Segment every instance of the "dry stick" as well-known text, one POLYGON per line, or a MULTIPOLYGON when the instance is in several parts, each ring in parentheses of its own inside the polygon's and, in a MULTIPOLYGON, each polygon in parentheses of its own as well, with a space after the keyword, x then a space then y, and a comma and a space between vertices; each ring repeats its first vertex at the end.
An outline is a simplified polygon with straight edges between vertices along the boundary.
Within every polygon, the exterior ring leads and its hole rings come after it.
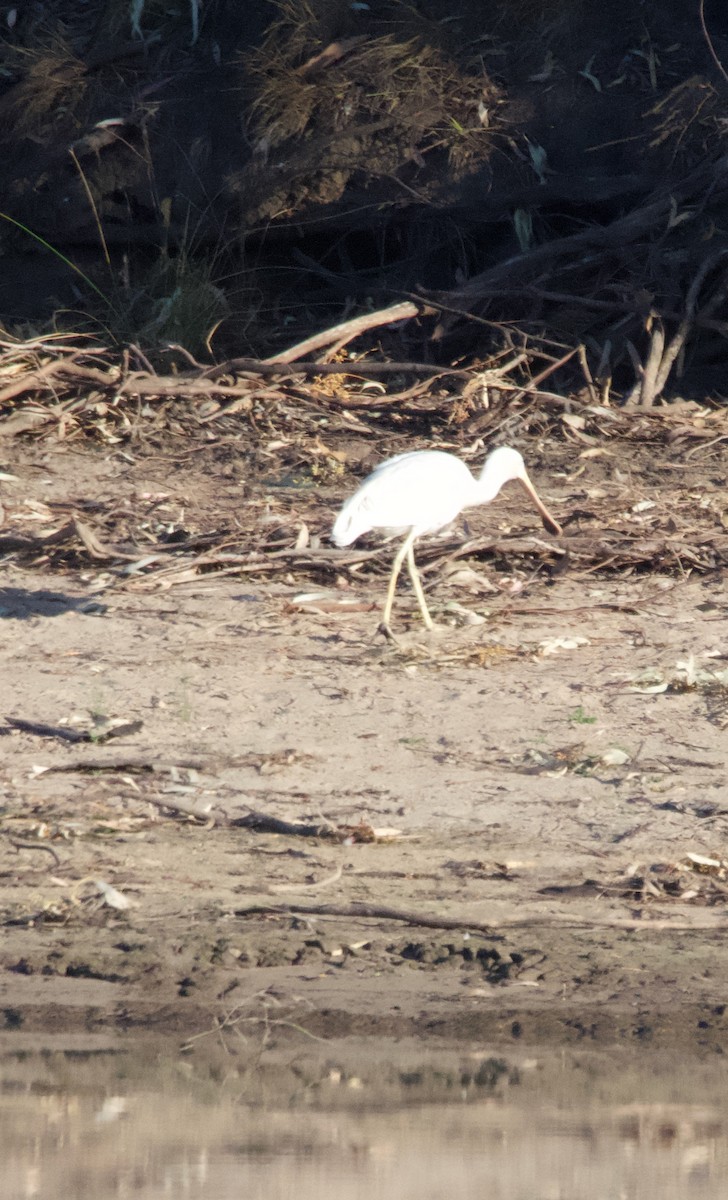
MULTIPOLYGON (((183 376, 147 377, 132 375, 125 379, 91 371, 76 364, 54 364, 54 372, 48 372, 49 376, 84 383, 94 383, 98 387, 113 391, 115 396, 121 395, 180 399, 186 397, 218 395, 246 399, 249 392, 249 385, 230 385, 214 383, 205 378, 191 379, 183 376)), ((21 393, 34 390, 41 381, 38 373, 34 372, 23 377, 0 393, 0 403, 21 393)), ((46 414, 38 414, 40 420, 51 421, 57 413, 49 409, 46 414)), ((0 435, 6 431, 0 423, 0 435)))
POLYGON ((473 370, 418 362, 389 362, 323 363, 308 361, 289 364, 264 361, 251 358, 238 358, 197 373, 163 376, 132 373, 123 379, 118 371, 105 372, 70 362, 55 362, 23 376, 0 391, 0 403, 37 386, 47 377, 56 376, 113 390, 118 395, 174 397, 219 395, 244 398, 250 389, 246 384, 225 384, 216 382, 221 375, 247 374, 257 377, 323 376, 333 374, 364 378, 403 374, 422 374, 434 377, 450 377, 472 380, 473 370))
POLYGON ((161 809, 168 809, 179 814, 195 818, 210 825, 228 828, 247 828, 257 832, 266 832, 289 836, 310 837, 339 841, 348 836, 348 831, 344 833, 325 825, 306 824, 289 822, 252 809, 243 816, 232 816, 222 808, 212 806, 206 811, 201 811, 198 805, 193 801, 175 798, 168 795, 148 795, 143 798, 161 809))
POLYGON ((111 270, 112 266, 111 260, 98 209, 86 175, 83 170, 73 147, 70 147, 69 152, 80 178, 94 218, 100 243, 107 267, 111 270))
MULTIPOLYGON (((706 257, 695 274, 686 297, 684 314, 676 332, 665 349, 665 334, 661 318, 653 312, 648 319, 648 330, 652 325, 652 333, 647 361, 643 368, 634 345, 628 341, 626 346, 638 378, 625 402, 625 408, 651 408, 663 392, 674 364, 683 349, 696 323, 696 309, 699 292, 707 275, 727 252, 722 250, 706 257)), ((726 288, 723 284, 701 311, 700 316, 710 315, 722 301, 726 288)))
MULTIPOLYGON (((516 400, 520 399, 523 395, 534 392, 538 385, 571 359, 578 351, 579 347, 575 347, 569 351, 556 361, 551 363, 534 377, 526 386, 519 389, 519 393, 513 398, 516 400)), ((544 395, 550 395, 547 393, 538 393, 544 395)), ((560 397, 555 397, 559 400, 563 399, 560 397)))
POLYGON ((599 382, 601 393, 599 400, 602 406, 608 405, 609 401, 609 392, 611 384, 611 375, 608 371, 610 364, 612 345, 610 340, 606 339, 602 347, 600 359, 595 376, 595 379, 599 382))
POLYGON ((652 408, 658 393, 657 385, 658 375, 663 358, 665 343, 665 332, 663 322, 657 314, 653 313, 649 317, 652 326, 649 352, 640 383, 640 408, 652 408))
POLYGON ((205 823, 206 827, 219 826, 227 827, 229 820, 228 814, 221 810, 217 810, 211 807, 208 811, 201 811, 198 805, 194 802, 168 796, 145 795, 139 799, 149 803, 160 809, 166 809, 205 823))
MULTIPOLYGON (((210 552, 171 566, 159 572, 157 578, 168 577, 205 567, 219 567, 217 574, 256 573, 287 570, 292 565, 312 568, 347 567, 363 564, 372 560, 385 562, 385 554, 381 549, 342 551, 321 547, 316 550, 297 550, 290 548, 250 554, 225 554, 210 552)), ((489 538, 479 538, 456 542, 452 540, 433 546, 423 544, 419 552, 424 563, 438 563, 477 553, 488 553, 494 555, 532 554, 535 546, 541 545, 551 555, 564 555, 567 551, 555 544, 540 543, 533 535, 529 537, 512 537, 506 541, 489 538)), ((572 556, 592 557, 599 552, 610 561, 628 553, 632 546, 624 546, 620 549, 591 535, 569 537, 568 553, 572 556)), ((666 547, 668 541, 664 539, 658 543, 638 543, 636 556, 628 561, 643 561, 646 554, 651 555, 666 547)), ((149 550, 161 557, 170 557, 172 553, 167 546, 149 550)), ((705 535, 712 545, 717 545, 714 535, 705 535)))
POLYGON ((88 742, 92 739, 88 732, 75 730, 64 727, 53 726, 49 724, 10 717, 5 717, 5 724, 14 729, 40 737, 49 738, 73 743, 88 742))
POLYGON ((638 395, 639 395, 643 370, 642 362, 636 348, 630 339, 626 339, 624 344, 638 380, 637 381, 625 402, 624 411, 635 408, 638 395))
MULTIPOLYGON (((687 293, 685 315, 669 345, 665 353, 657 376, 657 395, 660 395, 666 384, 671 369, 680 352, 682 351, 695 322, 695 313, 699 291, 709 271, 727 253, 723 250, 706 258, 696 274, 687 293)), ((715 296, 709 301, 702 311, 712 311, 721 301, 725 292, 725 284, 717 289, 715 296)))
POLYGON ((684 456, 686 460, 692 458, 696 453, 704 451, 721 442, 728 441, 728 435, 721 435, 706 442, 700 443, 687 452, 684 456))
POLYGON ((588 361, 584 344, 581 342, 577 348, 578 357, 589 395, 592 404, 597 405, 599 400, 594 381, 588 361))
MULTIPOLYGON (((597 298, 555 291, 538 287, 534 285, 528 285, 521 289, 524 295, 559 303, 565 303, 571 305, 576 303, 584 309, 592 309, 624 315, 624 302, 598 300, 597 298)), ((515 293, 511 290, 505 291, 501 294, 506 297, 515 293)), ((492 291, 490 295, 496 295, 492 291)))
POLYGON ((157 397, 161 399, 168 398, 176 399, 217 396, 246 399, 250 396, 250 384, 219 384, 203 377, 192 379, 181 376, 157 376, 149 378, 134 374, 115 385, 114 394, 150 398, 157 397))
POLYGON ((60 370, 65 364, 61 361, 53 361, 42 367, 21 376, 0 391, 0 404, 20 394, 37 386, 46 381, 60 370))
POLYGON ((655 322, 647 362, 643 370, 638 368, 641 378, 632 390, 624 407, 634 407, 638 394, 640 408, 651 408, 664 389, 675 361, 683 350, 695 322, 695 312, 699 291, 707 274, 726 252, 721 251, 706 257, 696 273, 686 296, 685 312, 676 332, 665 350, 665 337, 662 322, 654 313, 650 315, 650 320, 655 322))
POLYGON ((457 930, 470 929, 489 934, 493 933, 493 925, 467 921, 462 919, 443 917, 385 906, 356 903, 345 905, 279 905, 262 903, 235 910, 235 915, 239 917, 261 913, 298 914, 333 916, 360 918, 387 919, 424 927, 457 930))
MULTIPOLYGON (((472 370, 442 366, 430 363, 396 362, 321 363, 308 361, 288 365, 264 362, 250 357, 232 360, 194 375, 160 376, 133 373, 122 380, 119 373, 107 373, 69 363, 53 363, 46 369, 26 375, 0 392, 0 403, 38 385, 44 373, 112 389, 117 396, 125 395, 163 398, 168 397, 178 398, 215 395, 247 399, 250 391, 249 380, 240 384, 227 384, 216 382, 220 375, 241 373, 256 377, 320 376, 333 374, 364 378, 410 373, 438 377, 472 379, 472 370)), ((53 419, 50 411, 46 419, 53 419)))
POLYGON ((413 303, 406 301, 372 313, 362 315, 340 323, 326 330, 312 336, 282 352, 266 359, 265 363, 288 363, 337 342, 340 348, 359 334, 378 327, 416 316, 420 310, 413 303))
MULTIPOLYGON (((57 373, 63 376, 67 375, 73 378, 78 378, 84 382, 95 383, 103 387, 109 387, 118 384, 120 377, 119 368, 112 368, 106 371, 95 368, 83 366, 72 360, 62 359, 47 364, 43 367, 31 372, 31 385, 43 377, 50 376, 57 373)), ((0 394, 0 402, 14 394, 9 388, 5 388, 0 394)))
POLYGON ((183 759, 171 764, 165 763, 150 755, 134 757, 127 756, 118 759, 104 758, 95 759, 86 757, 60 765, 56 764, 46 768, 45 774, 57 773, 94 773, 143 773, 170 774, 181 769, 199 772, 205 771, 207 764, 200 760, 183 759))
POLYGON ((297 823, 292 823, 252 809, 245 816, 229 818, 229 825, 236 827, 248 828, 258 832, 270 832, 284 835, 321 838, 339 841, 343 840, 349 833, 342 833, 328 825, 320 825, 297 823))
POLYGON ((23 732, 29 733, 35 736, 74 743, 89 743, 96 744, 103 743, 114 738, 138 732, 142 727, 143 721, 130 721, 123 724, 109 729, 90 730, 75 730, 43 723, 30 721, 18 718, 5 717, 6 725, 23 732))
POLYGON ((50 854, 53 858, 57 866, 61 866, 61 860, 59 856, 53 848, 42 843, 18 840, 6 833, 5 838, 15 849, 19 851, 24 849, 34 851, 39 850, 50 854))
POLYGON ((298 374, 307 375, 322 375, 333 374, 368 377, 386 376, 392 374, 423 374, 435 376, 448 376, 472 379, 473 369, 457 368, 432 363, 412 362, 373 362, 362 360, 345 363, 320 363, 316 361, 299 361, 288 364, 271 362, 252 358, 235 358, 207 370, 201 378, 212 380, 221 375, 248 372, 252 375, 285 377, 298 374))
POLYGON ((576 918, 559 914, 518 918, 510 920, 497 920, 487 923, 473 921, 467 918, 450 918, 384 906, 359 903, 347 905, 283 905, 262 903, 235 910, 235 916, 241 917, 268 913, 294 916, 298 914, 391 920, 428 928, 474 931, 502 939, 500 931, 537 926, 561 925, 573 928, 607 928, 633 930, 649 930, 664 929, 678 931, 702 930, 720 932, 728 931, 728 922, 649 920, 617 917, 604 919, 576 918))
MULTIPOLYGON (((24 358, 33 350, 39 350, 51 353, 69 353, 74 355, 82 352, 87 355, 103 355, 108 353, 108 347, 91 345, 84 347, 77 345, 68 345, 52 336, 42 336, 22 341, 0 335, 0 347, 15 353, 16 358, 24 358)), ((79 342, 88 341, 90 335, 66 332, 62 336, 72 338, 77 338, 79 342)))

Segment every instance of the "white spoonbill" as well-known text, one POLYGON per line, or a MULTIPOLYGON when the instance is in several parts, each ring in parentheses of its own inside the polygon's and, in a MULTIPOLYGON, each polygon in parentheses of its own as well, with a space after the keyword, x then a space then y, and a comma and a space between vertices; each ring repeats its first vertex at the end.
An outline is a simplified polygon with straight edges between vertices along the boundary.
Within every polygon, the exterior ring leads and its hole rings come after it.
POLYGON ((424 622, 428 629, 434 628, 415 563, 413 546, 416 539, 425 534, 434 532, 450 524, 463 509, 491 502, 506 483, 512 480, 519 482, 540 514, 545 528, 555 535, 561 534, 561 528, 539 497, 529 477, 521 454, 511 447, 499 447, 490 453, 477 480, 463 462, 452 454, 437 450, 408 452, 382 462, 365 480, 355 494, 345 502, 333 526, 332 537, 336 546, 345 547, 370 530, 380 529, 407 534, 394 559, 383 614, 384 629, 388 631, 397 580, 405 559, 424 622))

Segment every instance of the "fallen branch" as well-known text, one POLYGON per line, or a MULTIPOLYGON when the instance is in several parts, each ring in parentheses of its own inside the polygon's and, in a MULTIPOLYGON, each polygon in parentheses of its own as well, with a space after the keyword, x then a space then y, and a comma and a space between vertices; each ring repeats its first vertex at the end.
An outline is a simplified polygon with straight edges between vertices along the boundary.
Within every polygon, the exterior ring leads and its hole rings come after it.
MULTIPOLYGON (((345 363, 321 363, 314 361, 299 361, 288 364, 245 357, 232 359, 205 371, 205 379, 216 379, 222 374, 248 372, 254 375, 284 377, 297 374, 310 376, 339 375, 367 378, 376 378, 396 374, 421 374, 437 377, 452 377, 471 380, 473 370, 414 361, 394 362, 374 362, 362 359, 345 363)), ((174 376, 170 380, 187 378, 174 376)))
POLYGON ((32 734, 35 736, 74 743, 87 742, 91 741, 89 733, 85 731, 80 731, 17 718, 5 717, 6 725, 16 730, 32 734))
POLYGON ((702 930, 724 933, 728 931, 728 923, 725 919, 712 921, 703 918, 689 922, 682 920, 610 917, 606 918, 588 918, 552 913, 547 916, 534 916, 492 921, 486 923, 475 921, 467 917, 446 917, 383 906, 360 903, 345 905, 293 905, 261 903, 234 910, 237 917, 267 914, 290 915, 313 915, 390 920, 421 927, 482 933, 498 940, 503 940, 500 931, 522 928, 558 926, 572 928, 655 931, 664 930, 680 932, 702 930))
POLYGON ((229 824, 234 827, 248 828, 258 832, 267 832, 292 836, 326 838, 340 841, 342 837, 335 828, 328 824, 319 825, 285 821, 258 811, 252 811, 240 817, 229 818, 229 824))
POLYGON ((139 720, 125 722, 110 726, 100 725, 92 730, 75 730, 62 726, 54 726, 44 723, 29 721, 18 718, 6 717, 6 724, 12 728, 41 737, 75 743, 86 743, 99 744, 118 737, 138 733, 143 726, 143 722, 139 720))
POLYGON ((493 931, 493 923, 484 924, 456 918, 442 917, 432 914, 426 914, 380 905, 357 903, 345 905, 328 904, 322 905, 300 905, 274 904, 254 904, 244 909, 236 909, 234 915, 240 917, 268 913, 318 915, 391 920, 421 927, 460 930, 474 930, 490 935, 493 931))
POLYGON ((69 763, 57 764, 47 767, 44 773, 64 773, 97 774, 103 773, 148 774, 166 774, 173 775, 181 770, 203 772, 207 765, 200 760, 184 760, 171 764, 162 763, 150 757, 141 756, 134 758, 126 757, 122 759, 87 758, 69 763))
POLYGON ((636 361, 634 347, 630 348, 639 379, 625 401, 625 407, 651 408, 664 390, 674 364, 682 353, 699 317, 705 320, 724 303, 728 289, 728 282, 724 279, 698 315, 696 311, 699 293, 707 275, 726 254, 725 249, 706 257, 694 277, 686 297, 685 312, 675 333, 666 346, 663 318, 655 313, 650 313, 647 323, 647 331, 650 336, 650 347, 644 368, 636 361))
POLYGON ((406 301, 372 313, 367 313, 345 321, 310 337, 279 353, 264 360, 265 364, 289 363, 319 349, 336 344, 331 353, 337 351, 360 334, 372 329, 411 318, 418 315, 419 310, 415 304, 406 301))
MULTIPOLYGON (((672 189, 664 189, 649 202, 604 226, 592 225, 574 234, 551 241, 509 259, 473 277, 462 287, 447 292, 437 293, 427 300, 436 306, 442 305, 444 311, 454 308, 467 311, 469 305, 479 303, 496 289, 516 283, 531 283, 558 260, 567 260, 572 267, 582 252, 598 249, 623 248, 645 233, 660 227, 677 205, 684 203, 686 199, 710 185, 713 190, 725 185, 728 174, 728 155, 724 155, 714 162, 705 162, 672 189)), ((440 332, 441 337, 447 324, 440 332)))

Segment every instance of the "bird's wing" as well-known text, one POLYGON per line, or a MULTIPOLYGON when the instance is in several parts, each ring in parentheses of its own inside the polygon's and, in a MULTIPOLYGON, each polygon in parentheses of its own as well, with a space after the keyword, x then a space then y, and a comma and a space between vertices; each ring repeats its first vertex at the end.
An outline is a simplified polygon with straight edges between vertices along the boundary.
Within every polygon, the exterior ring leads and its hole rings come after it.
POLYGON ((417 451, 408 451, 384 460, 373 468, 368 478, 375 477, 390 471, 401 470, 413 471, 417 474, 422 473, 430 473, 437 462, 441 460, 452 460, 453 456, 443 451, 433 450, 421 450, 417 451))
POLYGON ((419 451, 409 451, 389 458, 377 464, 372 470, 368 478, 379 475, 387 471, 396 464, 400 464, 408 460, 413 460, 424 452, 419 451))
POLYGON ((453 520, 463 504, 462 481, 472 479, 466 467, 452 456, 439 451, 406 453, 385 461, 376 468, 342 510, 346 515, 340 527, 346 526, 348 536, 354 537, 369 529, 382 528, 397 530, 415 528, 422 531, 439 528, 453 520))

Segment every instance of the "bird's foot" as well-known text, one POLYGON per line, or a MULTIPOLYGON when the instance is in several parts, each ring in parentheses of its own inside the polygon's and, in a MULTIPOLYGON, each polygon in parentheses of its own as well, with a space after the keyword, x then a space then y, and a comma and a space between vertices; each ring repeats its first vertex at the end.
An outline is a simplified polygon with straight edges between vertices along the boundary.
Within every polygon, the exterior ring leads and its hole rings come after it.
MULTIPOLYGON (((381 635, 387 641, 394 646, 400 649, 404 649, 409 642, 405 643, 398 637, 393 632, 389 623, 382 621, 378 626, 376 631, 377 635, 381 635)), ((437 634, 445 632, 448 627, 431 621, 425 625, 428 633, 437 634)))

